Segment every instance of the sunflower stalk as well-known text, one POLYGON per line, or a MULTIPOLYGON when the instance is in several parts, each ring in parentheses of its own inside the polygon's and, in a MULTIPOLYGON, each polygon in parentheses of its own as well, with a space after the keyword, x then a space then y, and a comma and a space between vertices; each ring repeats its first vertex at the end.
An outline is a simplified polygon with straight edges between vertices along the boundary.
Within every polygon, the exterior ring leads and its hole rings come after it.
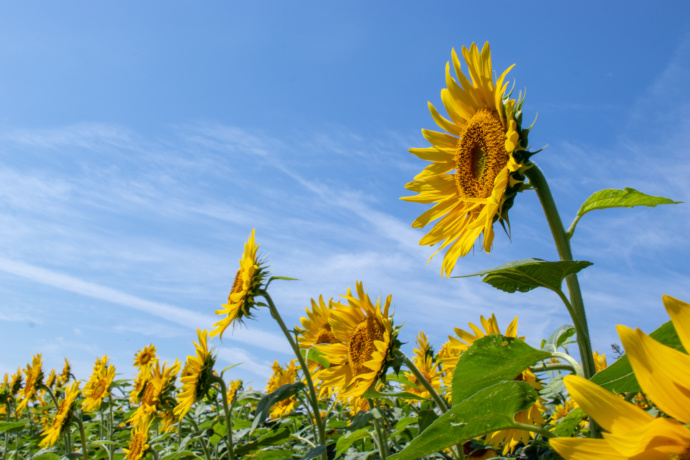
POLYGON ((191 423, 194 428, 196 434, 202 434, 198 438, 200 441, 203 450, 207 460, 212 460, 206 444, 203 434, 198 425, 194 420, 191 414, 187 413, 186 417, 191 423))
POLYGON ((84 425, 82 419, 74 414, 72 414, 72 420, 78 425, 80 432, 83 459, 86 460, 88 459, 87 441, 85 433, 84 425))
MULTIPOLYGON (((535 163, 529 162, 524 175, 530 180, 530 184, 536 192, 545 214, 561 261, 573 261, 571 246, 553 197, 545 177, 541 171, 535 163)), ((596 372, 593 354, 584 304, 577 274, 570 274, 565 279, 570 299, 568 303, 564 295, 560 294, 570 314, 576 329, 577 341, 582 362, 583 374, 589 380, 596 372)), ((600 437, 598 426, 592 422, 591 427, 591 437, 596 438, 600 437)))
POLYGON ((218 376, 214 376, 211 380, 211 384, 216 383, 219 385, 222 398, 223 405, 226 422, 226 438, 229 456, 229 460, 234 460, 234 450, 232 438, 232 427, 231 410, 228 403, 227 396, 227 388, 222 378, 218 376))
MULTIPOLYGON (((309 390, 309 399, 313 412, 313 417, 316 422, 318 432, 319 444, 326 446, 324 422, 321 417, 318 403, 318 399, 310 373, 302 355, 295 341, 290 332, 287 328, 272 299, 266 290, 262 290, 258 292, 267 302, 272 317, 276 320, 291 346, 299 362, 309 390)), ((325 451, 321 456, 322 460, 327 460, 327 455, 325 451)))
POLYGON ((413 374, 416 378, 418 383, 422 385, 430 394, 434 402, 441 412, 444 413, 448 410, 448 408, 445 402, 436 391, 419 370, 411 359, 401 352, 399 350, 397 353, 399 357, 413 374))
MULTIPOLYGON (((381 427, 377 419, 373 417, 372 421, 375 429, 375 437, 376 443, 378 447, 380 458, 382 460, 386 460, 388 454, 387 443, 385 440, 381 427)), ((377 408, 377 407, 372 399, 368 399, 369 406, 373 408, 377 408)))

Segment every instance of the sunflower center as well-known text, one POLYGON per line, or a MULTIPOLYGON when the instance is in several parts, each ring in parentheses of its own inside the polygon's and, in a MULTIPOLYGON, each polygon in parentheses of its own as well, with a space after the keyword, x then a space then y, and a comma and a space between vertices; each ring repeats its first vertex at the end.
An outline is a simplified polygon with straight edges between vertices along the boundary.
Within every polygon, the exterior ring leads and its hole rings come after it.
POLYGON ((338 341, 333 334, 331 328, 331 324, 325 324, 319 331, 315 339, 315 344, 320 344, 324 343, 333 344, 338 343, 338 341))
POLYGON ((455 156, 456 170, 455 177, 456 185, 461 196, 467 198, 487 198, 492 194, 495 178, 508 162, 509 154, 505 148, 505 130, 497 112, 489 109, 480 109, 468 120, 460 137, 455 156))
POLYGON ((354 377, 363 373, 371 372, 372 371, 363 364, 370 360, 375 349, 374 341, 384 339, 384 326, 369 315, 367 319, 358 325, 349 343, 348 352, 350 363, 354 377))
POLYGON ((231 294, 238 292, 240 292, 242 288, 242 278, 243 268, 241 267, 237 272, 235 277, 231 291, 231 294))
POLYGON ((141 355, 140 359, 140 363, 142 366, 147 364, 151 361, 152 357, 151 353, 147 352, 143 352, 141 355))
POLYGON ((152 382, 148 382, 144 390, 144 394, 143 394, 141 402, 142 406, 145 404, 149 406, 155 406, 157 402, 158 393, 156 390, 155 386, 152 382))
POLYGON ((94 399, 100 399, 103 394, 106 390, 106 383, 104 379, 100 379, 94 386, 91 394, 91 398, 94 399))

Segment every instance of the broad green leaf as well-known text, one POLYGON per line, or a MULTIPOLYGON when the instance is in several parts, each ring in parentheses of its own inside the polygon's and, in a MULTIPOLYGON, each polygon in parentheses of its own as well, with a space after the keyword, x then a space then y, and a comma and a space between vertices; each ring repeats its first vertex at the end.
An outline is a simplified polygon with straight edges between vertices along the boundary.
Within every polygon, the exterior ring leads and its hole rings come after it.
POLYGON ((570 437, 575 431, 578 425, 588 415, 579 407, 572 410, 562 419, 556 424, 552 432, 559 437, 570 437))
POLYGON ((543 342, 541 349, 548 352, 555 352, 571 337, 575 335, 576 331, 574 326, 565 324, 552 333, 550 337, 543 342))
POLYGON ((319 445, 309 450, 306 455, 301 459, 303 460, 308 460, 319 457, 322 454, 326 451, 326 446, 322 445, 319 445))
POLYGON ((514 379, 530 365, 550 357, 550 353, 535 349, 523 341, 515 338, 510 338, 495 334, 481 338, 474 342, 471 347, 461 354, 455 369, 452 382, 452 399, 453 405, 457 404, 476 393, 500 382, 510 381, 514 379))
MULTIPOLYGON (((300 352, 305 360, 318 362, 322 367, 326 369, 330 367, 330 362, 327 358, 322 355, 324 354, 320 352, 314 347, 308 349, 300 349, 300 352)), ((309 366, 308 362, 307 361, 307 366, 309 366)))
POLYGON ((244 444, 234 449, 235 454, 238 458, 256 451, 265 447, 279 445, 288 441, 290 436, 290 432, 288 428, 284 427, 277 430, 272 430, 265 434, 255 441, 244 444))
POLYGON ((366 412, 359 412, 351 421, 348 427, 348 430, 357 430, 363 428, 369 424, 369 422, 376 418, 376 419, 380 419, 382 416, 381 412, 376 408, 366 412))
MULTIPOLYGON (((591 381, 615 393, 630 392, 637 392, 642 391, 635 377, 627 356, 623 354, 616 362, 594 375, 591 379, 591 381)), ((665 323, 649 335, 659 342, 670 347, 683 352, 686 352, 681 343, 671 321, 665 323)))
POLYGON ((438 419, 439 415, 435 411, 427 409, 421 409, 418 414, 418 419, 419 432, 422 432, 429 426, 438 419))
POLYGON ((637 206, 655 207, 662 204, 676 204, 683 203, 666 198, 647 195, 631 188, 626 187, 624 190, 612 189, 607 189, 596 192, 587 199, 582 205, 577 214, 578 218, 589 212, 594 210, 618 207, 626 207, 631 208, 637 206))
POLYGON ((389 460, 414 460, 484 434, 513 427, 515 414, 532 406, 537 397, 536 391, 526 382, 517 381, 501 383, 484 389, 456 405, 440 417, 417 437, 401 452, 392 456, 389 460))
POLYGON ((576 273, 593 264, 586 261, 564 261, 550 262, 538 259, 523 259, 505 264, 498 267, 481 271, 472 274, 456 277, 460 278, 485 275, 482 281, 496 288, 509 293, 520 292, 527 292, 538 287, 544 287, 556 292, 560 292, 563 279, 569 275, 576 273))
POLYGON ((32 460, 59 460, 60 457, 61 456, 55 453, 49 452, 47 453, 40 454, 32 457, 31 456, 32 460))
POLYGON ((252 424, 251 433, 268 418, 271 407, 275 404, 296 395, 301 390, 305 387, 304 383, 300 382, 283 385, 273 392, 262 397, 257 406, 254 419, 252 424))
POLYGON ((12 433, 13 432, 21 431, 23 427, 27 424, 27 421, 23 421, 13 422, 0 422, 0 433, 8 432, 12 433))
POLYGON ((292 451, 285 449, 276 449, 272 450, 264 450, 250 457, 253 459, 268 460, 283 460, 287 459, 292 458, 292 451))
POLYGON ((359 440, 370 436, 368 429, 359 429, 357 430, 342 436, 339 438, 336 444, 336 458, 345 453, 355 442, 359 440))

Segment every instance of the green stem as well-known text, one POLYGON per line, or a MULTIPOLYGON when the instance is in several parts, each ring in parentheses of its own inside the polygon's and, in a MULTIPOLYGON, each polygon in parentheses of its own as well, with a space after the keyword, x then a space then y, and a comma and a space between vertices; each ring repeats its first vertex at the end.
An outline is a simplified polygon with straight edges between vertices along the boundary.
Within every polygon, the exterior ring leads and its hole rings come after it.
POLYGON ((88 459, 88 454, 87 443, 84 426, 81 417, 77 417, 74 413, 72 415, 73 420, 78 424, 81 438, 82 448, 83 459, 86 460, 88 459))
MULTIPOLYGON (((573 261, 570 243, 547 182, 543 174, 536 164, 530 163, 528 168, 525 172, 541 203, 548 223, 561 261, 573 261)), ((596 371, 582 295, 578 279, 576 274, 570 274, 565 279, 569 294, 571 307, 569 311, 577 331, 577 340, 581 358, 584 376, 589 379, 594 375, 596 371)), ((593 438, 600 437, 598 426, 592 423, 590 432, 593 438)))
POLYGON ((514 429, 534 432, 543 436, 543 437, 550 438, 557 436, 553 433, 540 427, 532 425, 515 422, 511 428, 514 429))
POLYGON ((433 400, 441 412, 441 413, 445 413, 448 409, 448 408, 445 402, 436 391, 431 384, 423 375, 418 369, 414 363, 402 352, 398 351, 398 356, 402 359, 405 364, 417 379, 417 383, 422 385, 430 394, 433 400))
MULTIPOLYGON (((372 420, 375 429, 376 437, 380 458, 382 460, 386 460, 387 456, 387 444, 384 439, 382 431, 378 420, 374 417, 372 420)), ((368 402, 371 408, 379 409, 375 405, 373 400, 369 398, 368 402)))
POLYGON ((222 377, 215 376, 211 379, 211 383, 216 383, 219 385, 222 396, 223 406, 225 415, 226 423, 226 437, 229 456, 229 460, 234 460, 234 451, 232 437, 232 424, 231 413, 227 398, 227 389, 222 377))
POLYGON ((150 452, 155 460, 159 460, 159 457, 156 450, 152 447, 149 447, 146 452, 150 452))
MULTIPOLYGON (((113 421, 114 420, 113 413, 113 404, 112 393, 109 396, 109 422, 107 431, 108 441, 112 441, 113 421)), ((109 460, 113 460, 113 451, 114 451, 113 447, 108 447, 107 451, 109 460)))
POLYGON ((207 459, 207 460, 211 460, 211 457, 204 439, 203 434, 199 428, 198 424, 193 420, 192 416, 188 413, 186 417, 192 424, 195 430, 195 434, 200 441, 203 450, 207 459))
MULTIPOLYGON (((324 422, 321 417, 318 403, 318 399, 312 379, 308 368, 300 351, 300 350, 290 332, 285 325, 275 305, 267 291, 263 290, 259 294, 266 299, 273 318, 276 320, 291 346, 300 364, 303 374, 306 379, 309 390, 310 400, 314 414, 319 436, 319 445, 326 446, 324 422)), ((327 455, 325 451, 321 456, 323 460, 327 460, 327 455)))
POLYGON ((574 373, 578 373, 572 365, 565 363, 540 363, 542 364, 530 367, 531 372, 546 372, 560 370, 570 371, 574 373))

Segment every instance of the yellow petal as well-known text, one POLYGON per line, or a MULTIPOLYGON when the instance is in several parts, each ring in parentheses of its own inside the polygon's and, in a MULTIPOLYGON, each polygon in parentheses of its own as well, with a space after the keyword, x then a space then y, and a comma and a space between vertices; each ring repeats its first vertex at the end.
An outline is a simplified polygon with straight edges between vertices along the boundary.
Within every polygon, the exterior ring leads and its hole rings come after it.
POLYGON ((673 323, 675 329, 686 351, 690 350, 690 304, 679 300, 665 294, 662 298, 667 311, 673 323))
POLYGON ((625 401, 599 386, 581 377, 570 375, 564 378, 565 385, 573 399, 579 404, 581 408, 606 430, 610 432, 633 430, 652 421, 653 417, 638 407, 625 401))
POLYGON ((604 433, 604 438, 614 449, 627 458, 639 456, 645 459, 667 459, 673 454, 678 455, 684 453, 690 444, 690 430, 675 420, 664 418, 658 418, 653 420, 648 424, 642 425, 635 430, 609 433, 604 433))
POLYGON ((567 460, 587 460, 596 459, 619 460, 627 460, 628 458, 617 453, 605 440, 599 439, 573 438, 553 438, 549 440, 550 446, 560 455, 567 460))
POLYGON ((690 356, 662 344, 653 339, 638 329, 634 331, 624 326, 618 325, 617 330, 636 377, 643 390, 660 409, 675 418, 686 423, 690 423, 690 356))

